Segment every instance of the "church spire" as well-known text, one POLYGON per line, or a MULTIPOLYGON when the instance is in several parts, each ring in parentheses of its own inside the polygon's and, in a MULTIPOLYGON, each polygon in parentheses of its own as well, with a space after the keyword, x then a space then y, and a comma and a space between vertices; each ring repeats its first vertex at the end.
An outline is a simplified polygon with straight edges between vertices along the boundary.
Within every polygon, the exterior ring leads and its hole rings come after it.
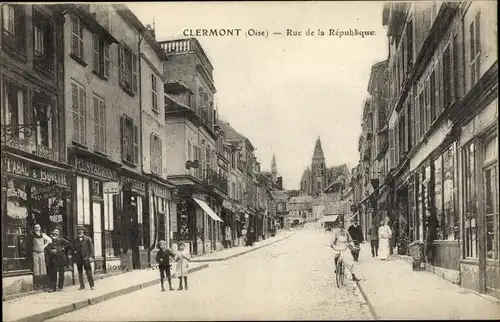
POLYGON ((322 148, 320 137, 318 137, 318 138, 315 145, 313 156, 313 160, 316 159, 324 159, 324 154, 322 148))
POLYGON ((277 166, 275 154, 273 154, 271 169, 271 173, 272 173, 273 180, 276 180, 278 171, 277 168, 277 166))

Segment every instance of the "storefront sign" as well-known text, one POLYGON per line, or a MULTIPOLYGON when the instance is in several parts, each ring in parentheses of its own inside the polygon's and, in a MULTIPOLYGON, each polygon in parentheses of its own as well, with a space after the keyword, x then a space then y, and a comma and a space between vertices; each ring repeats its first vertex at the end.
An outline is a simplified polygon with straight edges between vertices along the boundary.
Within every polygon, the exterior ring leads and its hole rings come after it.
POLYGON ((120 190, 119 183, 117 182, 104 182, 103 185, 103 193, 105 194, 109 194, 114 195, 119 194, 120 190))
POLYGON ((151 190, 154 194, 156 196, 166 199, 170 199, 170 194, 168 188, 159 185, 154 183, 151 183, 150 188, 151 186, 151 190))
POLYGON ((61 196, 62 192, 56 187, 58 186, 51 185, 47 186, 34 188, 36 189, 32 192, 31 197, 36 200, 49 199, 55 197, 61 196))
POLYGON ((127 177, 123 176, 120 177, 120 182, 123 184, 127 184, 130 186, 126 188, 128 188, 138 190, 144 192, 146 191, 146 183, 143 181, 141 181, 127 177))
POLYGON ((2 155, 2 172, 4 172, 26 177, 48 183, 53 182, 60 185, 69 186, 69 174, 62 172, 58 172, 48 167, 46 169, 41 165, 32 163, 28 160, 17 158, 13 156, 9 155, 2 155))
POLYGON ((81 158, 81 157, 75 155, 74 164, 76 170, 82 172, 97 176, 106 179, 110 181, 118 181, 117 171, 112 169, 107 168, 103 165, 97 164, 90 160, 81 158))

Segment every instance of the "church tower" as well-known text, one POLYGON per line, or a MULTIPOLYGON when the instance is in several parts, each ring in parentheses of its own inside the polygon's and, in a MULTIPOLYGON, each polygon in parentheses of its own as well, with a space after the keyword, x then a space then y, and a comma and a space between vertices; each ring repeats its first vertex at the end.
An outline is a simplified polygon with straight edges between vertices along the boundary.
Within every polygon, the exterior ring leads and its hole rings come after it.
POLYGON ((321 194, 326 187, 327 183, 327 170, 325 164, 325 159, 324 154, 322 149, 320 137, 319 136, 316 142, 312 159, 311 170, 311 195, 315 196, 321 194))
POLYGON ((272 179, 274 183, 276 183, 278 172, 276 160, 274 153, 273 155, 271 169, 272 179))

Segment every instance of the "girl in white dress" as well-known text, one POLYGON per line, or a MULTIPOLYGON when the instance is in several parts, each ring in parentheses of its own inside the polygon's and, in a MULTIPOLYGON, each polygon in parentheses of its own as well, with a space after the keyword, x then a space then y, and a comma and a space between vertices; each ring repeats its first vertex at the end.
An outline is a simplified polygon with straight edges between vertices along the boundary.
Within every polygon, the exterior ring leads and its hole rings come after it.
POLYGON ((392 236, 392 231, 389 225, 388 224, 389 218, 386 218, 386 220, 381 222, 381 226, 380 226, 378 231, 379 239, 379 247, 378 251, 379 259, 383 260, 387 260, 389 259, 390 251, 390 240, 392 236))
POLYGON ((179 281, 179 286, 178 290, 183 290, 183 285, 182 281, 184 278, 185 289, 188 290, 187 277, 188 276, 189 262, 191 259, 191 257, 188 249, 185 249, 185 245, 182 243, 180 243, 178 252, 176 253, 175 260, 177 262, 176 269, 176 276, 178 277, 179 281))

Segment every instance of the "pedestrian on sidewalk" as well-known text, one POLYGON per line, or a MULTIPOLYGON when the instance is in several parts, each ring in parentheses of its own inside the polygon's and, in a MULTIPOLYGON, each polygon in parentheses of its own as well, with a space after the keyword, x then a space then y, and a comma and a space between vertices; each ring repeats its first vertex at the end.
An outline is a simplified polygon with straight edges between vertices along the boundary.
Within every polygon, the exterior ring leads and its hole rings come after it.
POLYGON ((34 231, 32 235, 33 241, 33 282, 34 290, 43 290, 48 287, 47 272, 47 264, 45 258, 45 250, 48 245, 53 241, 49 236, 42 232, 40 224, 35 224, 34 231))
POLYGON ((170 261, 170 257, 175 258, 176 254, 166 247, 166 242, 163 240, 159 240, 159 250, 156 255, 156 261, 159 265, 160 274, 161 288, 162 291, 165 291, 164 284, 164 279, 166 275, 168 282, 170 291, 174 290, 171 283, 171 274, 170 270, 171 268, 170 261))
POLYGON ((375 223, 373 223, 371 228, 370 231, 370 239, 371 247, 372 257, 378 257, 379 239, 378 230, 379 228, 377 224, 375 223))
POLYGON ((50 281, 49 288, 48 292, 62 291, 64 284, 64 278, 65 268, 69 263, 67 253, 71 248, 71 243, 67 240, 59 236, 60 232, 60 228, 55 228, 52 233, 51 238, 52 238, 52 242, 46 246, 46 248, 48 255, 48 263, 47 268, 50 281))
POLYGON ((91 264, 95 260, 94 250, 94 246, 91 238, 85 235, 85 228, 82 224, 77 227, 77 237, 74 242, 74 260, 77 265, 80 286, 79 290, 85 289, 85 286, 83 272, 84 268, 87 276, 87 277, 91 290, 94 290, 94 283, 91 264))
POLYGON ((242 234, 243 238, 244 246, 248 246, 247 237, 247 230, 245 225, 242 230, 242 234))
POLYGON ((175 261, 177 262, 176 269, 176 276, 178 277, 179 281, 179 286, 178 290, 183 290, 183 279, 184 281, 185 289, 188 290, 187 275, 188 277, 189 262, 191 259, 191 257, 189 253, 189 250, 185 249, 185 247, 184 243, 179 243, 179 249, 175 257, 175 261))
POLYGON ((355 247, 352 252, 353 257, 356 262, 358 262, 360 250, 360 245, 364 240, 362 229, 359 225, 359 221, 355 221, 353 225, 350 226, 348 231, 350 235, 353 240, 355 247))
POLYGON ((390 226, 388 225, 389 221, 389 220, 388 216, 385 220, 381 222, 381 226, 378 231, 379 241, 379 258, 382 260, 387 260, 389 259, 390 251, 390 241, 392 236, 392 232, 390 226))
POLYGON ((228 225, 226 225, 225 230, 225 238, 226 248, 230 248, 231 244, 232 236, 231 231, 231 227, 228 225))

